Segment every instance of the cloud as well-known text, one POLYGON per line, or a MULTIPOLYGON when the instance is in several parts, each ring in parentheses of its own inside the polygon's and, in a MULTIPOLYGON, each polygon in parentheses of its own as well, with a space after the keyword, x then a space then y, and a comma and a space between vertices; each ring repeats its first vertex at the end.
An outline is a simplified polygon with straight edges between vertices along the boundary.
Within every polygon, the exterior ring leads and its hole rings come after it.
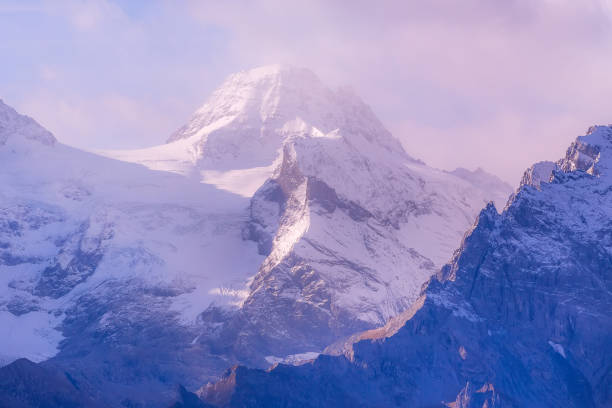
POLYGON ((56 93, 42 91, 27 96, 20 104, 22 112, 36 112, 35 119, 44 126, 50 129, 61 129, 63 133, 62 142, 87 149, 94 150, 100 146, 147 146, 151 144, 152 135, 157 135, 160 129, 175 129, 175 123, 171 115, 159 115, 158 106, 145 103, 137 99, 133 99, 120 94, 110 93, 100 95, 95 99, 91 99, 85 96, 71 95, 67 98, 58 99, 56 93), (92 143, 83 144, 83 139, 88 140, 90 134, 109 139, 110 144, 104 144, 99 141, 97 145, 92 143))
POLYGON ((526 166, 536 160, 557 158, 573 138, 594 122, 612 122, 608 101, 612 88, 612 32, 610 1, 484 1, 476 0, 454 1, 433 0, 428 2, 404 1, 375 3, 358 1, 352 3, 315 1, 303 2, 266 1, 262 2, 191 3, 194 17, 207 24, 218 24, 231 32, 230 45, 240 64, 246 66, 277 60, 312 67, 332 83, 350 83, 369 103, 412 154, 440 167, 483 165, 515 183, 526 166))
POLYGON ((47 65, 42 65, 40 68, 40 76, 43 80, 48 81, 52 81, 57 79, 57 72, 51 67, 47 65))
POLYGON ((161 142, 174 128, 179 126, 229 72, 279 61, 311 68, 331 85, 351 85, 374 110, 413 155, 441 168, 482 166, 515 183, 526 166, 537 160, 558 158, 571 140, 591 124, 612 122, 608 99, 612 89, 612 0, 474 0, 386 1, 375 3, 363 0, 347 2, 266 0, 150 2, 133 2, 99 0, 38 2, 44 11, 0 10, 0 19, 19 17, 26 24, 41 23, 20 34, 9 24, 0 24, 0 34, 16 43, 4 53, 14 58, 15 73, 0 67, 0 88, 33 116, 45 115, 58 137, 82 146, 101 148, 137 146, 161 142), (54 98, 80 110, 79 118, 66 113, 61 121, 53 119, 54 98), (113 126, 86 126, 78 121, 82 118, 96 118, 113 126), (31 64, 36 64, 38 83, 23 79, 31 64), (30 102, 43 93, 49 106, 30 102), (53 75, 43 75, 40 66, 47 67, 53 75))
POLYGON ((123 18, 123 14, 120 9, 120 8, 106 1, 89 0, 87 1, 74 1, 66 4, 67 14, 70 20, 75 27, 80 30, 86 31, 98 28, 108 23, 108 20, 115 18, 123 18))

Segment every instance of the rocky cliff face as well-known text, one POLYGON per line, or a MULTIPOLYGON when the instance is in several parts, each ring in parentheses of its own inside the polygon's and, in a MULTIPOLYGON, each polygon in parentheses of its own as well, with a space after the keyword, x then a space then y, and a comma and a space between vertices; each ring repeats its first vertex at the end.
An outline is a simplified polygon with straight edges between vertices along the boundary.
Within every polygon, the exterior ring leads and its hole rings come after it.
POLYGON ((219 406, 437 406, 461 407, 522 406, 539 407, 607 407, 612 403, 612 299, 612 127, 598 126, 572 144, 564 158, 554 165, 545 165, 550 177, 541 173, 541 165, 526 172, 525 182, 501 215, 490 205, 482 211, 450 263, 431 279, 414 305, 383 328, 361 334, 345 345, 335 345, 336 356, 323 355, 311 362, 295 367, 279 365, 267 372, 239 367, 232 369, 220 382, 206 386, 199 392, 203 399, 219 406))

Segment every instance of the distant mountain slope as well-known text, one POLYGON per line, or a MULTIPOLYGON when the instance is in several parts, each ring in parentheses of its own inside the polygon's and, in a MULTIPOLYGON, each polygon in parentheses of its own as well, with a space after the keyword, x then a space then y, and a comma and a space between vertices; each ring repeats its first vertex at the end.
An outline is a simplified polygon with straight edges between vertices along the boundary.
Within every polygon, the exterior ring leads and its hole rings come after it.
POLYGON ((458 168, 450 172, 449 173, 461 178, 486 191, 490 192, 492 198, 489 201, 493 201, 498 209, 503 209, 509 199, 507 192, 513 190, 512 186, 502 180, 498 177, 487 172, 479 167, 475 170, 471 171, 464 168, 458 168))
POLYGON ((14 109, 7 105, 0 99, 0 146, 6 144, 10 140, 12 141, 22 139, 33 140, 46 145, 53 146, 57 141, 54 136, 31 118, 17 113, 14 109))
POLYGON ((361 330, 376 327, 407 308, 417 298, 421 285, 448 259, 480 209, 490 200, 511 193, 503 183, 494 187, 431 168, 410 157, 364 103, 350 92, 329 90, 308 70, 273 65, 233 75, 166 145, 134 151, 104 152, 105 158, 60 144, 30 119, 5 106, 2 129, 10 129, 0 150, 0 323, 12 333, 0 339, 0 359, 7 363, 22 356, 38 362, 51 358, 52 364, 98 385, 111 404, 129 396, 131 404, 159 405, 173 396, 176 382, 192 388, 220 374, 225 368, 239 362, 265 367, 276 361, 316 355, 330 343, 361 330))
POLYGON ((75 378, 93 381, 107 399, 163 400, 162 388, 170 395, 176 383, 185 383, 187 373, 206 380, 229 365, 225 358, 214 356, 195 341, 201 330, 197 325, 197 316, 212 303, 231 308, 244 299, 246 284, 264 258, 257 253, 257 244, 242 238, 242 231, 247 220, 248 199, 171 173, 152 171, 141 166, 109 159, 34 137, 43 133, 30 118, 16 117, 14 110, 4 107, 13 123, 22 123, 23 127, 14 129, 0 149, 0 304, 0 365, 22 357, 38 362, 52 358, 55 365, 73 373, 75 378), (133 389, 126 398, 125 390, 129 388, 133 389))
POLYGON ((476 223, 449 264, 431 279, 414 305, 383 328, 363 333, 344 346, 334 346, 340 356, 321 356, 312 362, 295 367, 280 365, 268 371, 237 367, 228 372, 222 381, 204 387, 199 393, 203 399, 220 407, 317 407, 321 406, 372 407, 410 406, 487 407, 607 407, 612 405, 612 272, 612 127, 597 126, 570 146, 565 157, 555 164, 537 164, 525 174, 524 183, 501 216, 491 204, 481 212, 476 223))
POLYGON ((56 408, 103 407, 95 398, 86 392, 67 374, 49 368, 45 368, 26 359, 19 359, 6 366, 0 368, 0 406, 10 408, 31 408, 35 407, 56 408))

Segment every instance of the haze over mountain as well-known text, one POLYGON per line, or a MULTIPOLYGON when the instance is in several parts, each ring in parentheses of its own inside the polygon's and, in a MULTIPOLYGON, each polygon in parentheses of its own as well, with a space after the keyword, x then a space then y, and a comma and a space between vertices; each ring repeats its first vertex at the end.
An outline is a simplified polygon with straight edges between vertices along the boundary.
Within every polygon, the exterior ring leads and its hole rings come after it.
POLYGON ((365 99, 390 131, 400 139, 410 154, 435 167, 445 169, 482 167, 516 186, 525 168, 536 161, 560 157, 571 140, 589 123, 607 123, 609 117, 608 97, 612 92, 612 8, 609 0, 454 1, 442 0, 424 1, 352 2, 260 0, 256 2, 87 0, 4 0, 0 6, 0 33, 5 61, 0 79, 0 94, 7 103, 37 119, 63 142, 86 149, 133 148, 162 143, 229 73, 277 61, 311 68, 327 83, 351 86, 365 99))
POLYGON ((328 89, 308 70, 272 65, 231 75, 186 125, 170 137, 168 144, 134 151, 105 151, 104 157, 63 145, 35 122, 0 103, 0 161, 3 165, 0 222, 0 323, 12 333, 0 340, 1 357, 5 364, 24 356, 48 368, 69 372, 74 381, 91 385, 105 404, 163 404, 178 383, 194 388, 218 375, 230 365, 241 362, 263 367, 277 361, 316 355, 329 344, 357 331, 376 327, 407 308, 418 296, 421 285, 448 259, 480 209, 491 199, 503 204, 511 189, 481 172, 435 170, 409 156, 363 102, 349 91, 328 89))

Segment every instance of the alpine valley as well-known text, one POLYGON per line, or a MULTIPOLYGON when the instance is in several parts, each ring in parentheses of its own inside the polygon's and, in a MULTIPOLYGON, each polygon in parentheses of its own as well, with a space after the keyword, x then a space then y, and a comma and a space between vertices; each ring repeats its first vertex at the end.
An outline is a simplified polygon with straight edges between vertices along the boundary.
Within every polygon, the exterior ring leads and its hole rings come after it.
POLYGON ((329 90, 310 70, 272 65, 232 75, 166 144, 139 150, 86 152, 63 144, 33 120, 0 102, 0 322, 0 399, 11 406, 84 406, 165 407, 175 400, 177 383, 191 390, 218 380, 227 368, 242 363, 215 384, 202 388, 197 396, 180 387, 178 404, 237 406, 342 406, 382 406, 476 400, 555 403, 567 397, 576 406, 611 404, 610 321, 604 313, 612 309, 610 278, 610 186, 606 163, 608 128, 599 128, 575 144, 565 160, 533 169, 501 216, 490 202, 503 209, 512 187, 482 170, 439 171, 410 156, 363 102, 349 90, 329 90), (477 223, 449 265, 443 268, 484 206, 477 223), (327 348, 341 357, 317 356, 327 348))

